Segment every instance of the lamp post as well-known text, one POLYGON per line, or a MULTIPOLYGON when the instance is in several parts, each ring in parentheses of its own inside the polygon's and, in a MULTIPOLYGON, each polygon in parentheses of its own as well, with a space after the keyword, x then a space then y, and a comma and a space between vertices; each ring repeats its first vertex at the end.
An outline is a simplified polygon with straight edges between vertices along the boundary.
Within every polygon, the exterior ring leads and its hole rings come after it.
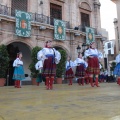
POLYGON ((79 56, 81 48, 78 44, 78 47, 76 48, 79 56))
POLYGON ((82 56, 84 56, 84 51, 85 53, 86 47, 87 45, 84 43, 82 45, 82 56))
MULTIPOLYGON (((82 45, 82 54, 84 57, 84 53, 86 49, 86 47, 87 45, 84 43, 82 45)), ((78 45, 77 49, 76 47, 78 53, 79 55, 81 51, 81 47, 78 45)))

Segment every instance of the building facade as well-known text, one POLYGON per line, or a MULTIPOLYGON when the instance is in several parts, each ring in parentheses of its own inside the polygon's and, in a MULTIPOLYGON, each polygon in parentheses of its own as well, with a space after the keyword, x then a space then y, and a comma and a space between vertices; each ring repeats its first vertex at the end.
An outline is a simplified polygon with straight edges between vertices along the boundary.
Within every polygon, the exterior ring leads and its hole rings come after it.
POLYGON ((115 33, 115 45, 116 43, 115 47, 116 46, 115 50, 115 54, 118 54, 120 50, 120 12, 119 14, 120 8, 120 1, 118 0, 110 0, 112 1, 116 4, 117 12, 117 18, 114 19, 114 23, 115 33))
MULTIPOLYGON (((52 40, 53 41, 53 45, 54 47, 64 49, 67 53, 67 54, 71 56, 73 60, 77 57, 78 54, 76 49, 78 45, 82 47, 82 44, 86 42, 86 37, 85 26, 90 27, 95 29, 95 40, 97 44, 97 48, 102 51, 103 47, 103 37, 101 33, 100 9, 100 5, 99 0, 0 0, 0 44, 4 44, 7 45, 8 51, 11 59, 8 72, 9 76, 10 76, 9 81, 11 81, 12 77, 13 68, 12 67, 12 63, 15 58, 18 51, 21 51, 23 54, 23 58, 25 73, 29 75, 26 77, 25 81, 29 81, 31 80, 30 76, 30 72, 28 68, 29 65, 31 61, 31 50, 36 46, 44 47, 44 43, 48 40, 52 40), (31 13, 32 18, 31 19, 31 36, 26 38, 24 37, 17 36, 15 32, 15 23, 16 25, 15 10, 19 10, 31 13), (64 40, 54 40, 54 21, 53 23, 54 18, 57 19, 62 20, 65 22, 66 26, 66 39, 64 40)), ((12 82, 8 84, 12 86, 12 82)))

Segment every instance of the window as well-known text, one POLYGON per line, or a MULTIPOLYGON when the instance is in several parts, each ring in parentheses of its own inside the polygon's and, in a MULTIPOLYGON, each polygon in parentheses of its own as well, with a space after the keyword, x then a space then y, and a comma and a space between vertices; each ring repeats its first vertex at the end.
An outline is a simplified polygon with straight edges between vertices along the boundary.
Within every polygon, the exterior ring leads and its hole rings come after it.
POLYGON ((11 10, 12 14, 11 12, 12 16, 15 16, 15 9, 23 11, 27 11, 27 2, 29 1, 25 0, 12 0, 11 7, 12 9, 11 10))
POLYGON ((111 43, 108 43, 108 49, 111 48, 111 43))
POLYGON ((90 27, 90 23, 89 14, 86 14, 81 12, 81 25, 84 26, 90 27))
POLYGON ((53 22, 54 18, 62 20, 62 6, 57 5, 52 3, 50 3, 50 15, 51 21, 51 25, 53 25, 53 22))
POLYGON ((108 54, 111 54, 111 50, 108 50, 108 54))
POLYGON ((54 4, 51 3, 50 6, 50 17, 52 17, 58 19, 62 19, 62 7, 58 5, 54 4))

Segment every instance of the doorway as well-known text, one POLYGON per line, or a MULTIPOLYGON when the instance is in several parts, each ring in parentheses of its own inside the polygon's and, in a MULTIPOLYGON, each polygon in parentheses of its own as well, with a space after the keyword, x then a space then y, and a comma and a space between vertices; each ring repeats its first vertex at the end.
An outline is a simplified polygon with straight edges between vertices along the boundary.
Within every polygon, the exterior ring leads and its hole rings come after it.
POLYGON ((6 86, 13 86, 14 84, 14 80, 12 79, 14 70, 13 63, 17 56, 18 51, 19 52, 22 52, 23 56, 22 60, 24 65, 23 65, 26 77, 24 81, 28 81, 31 80, 30 77, 30 72, 28 68, 29 68, 29 65, 31 61, 31 49, 27 44, 19 42, 14 42, 10 44, 7 46, 7 48, 8 52, 10 61, 9 62, 9 66, 6 73, 7 73, 7 79, 6 86))

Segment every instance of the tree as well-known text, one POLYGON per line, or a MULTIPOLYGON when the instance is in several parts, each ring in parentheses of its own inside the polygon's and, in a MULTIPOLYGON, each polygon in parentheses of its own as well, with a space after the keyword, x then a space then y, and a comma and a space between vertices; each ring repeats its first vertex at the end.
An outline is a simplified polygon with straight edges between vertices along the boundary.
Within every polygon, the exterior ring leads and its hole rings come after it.
POLYGON ((36 64, 38 60, 37 59, 37 54, 42 48, 37 46, 33 48, 31 53, 31 57, 32 61, 30 65, 29 64, 29 68, 31 72, 31 76, 32 78, 36 78, 38 74, 38 70, 35 69, 35 64, 36 64))
POLYGON ((61 59, 59 63, 60 64, 57 64, 56 72, 56 76, 57 78, 61 78, 65 71, 65 64, 67 55, 65 50, 61 49, 57 50, 59 51, 61 55, 61 59))
POLYGON ((0 45, 0 78, 5 78, 6 76, 6 72, 9 65, 9 55, 7 49, 8 48, 4 45, 0 45))

